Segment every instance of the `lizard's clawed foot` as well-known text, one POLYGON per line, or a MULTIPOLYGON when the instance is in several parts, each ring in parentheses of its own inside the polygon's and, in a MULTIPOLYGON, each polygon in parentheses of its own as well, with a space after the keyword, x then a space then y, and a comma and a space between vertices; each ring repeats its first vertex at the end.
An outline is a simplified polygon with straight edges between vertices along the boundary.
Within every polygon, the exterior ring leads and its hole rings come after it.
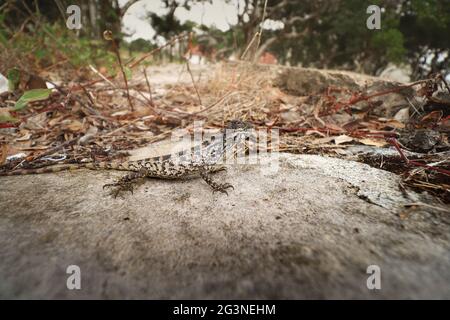
POLYGON ((116 197, 122 192, 130 191, 132 195, 133 193, 133 185, 130 183, 124 183, 120 181, 118 182, 109 184, 105 184, 103 187, 103 189, 108 188, 113 188, 110 193, 114 198, 118 198, 116 197))
POLYGON ((132 193, 130 194, 133 194, 134 186, 137 182, 142 180, 145 176, 146 171, 141 171, 137 172, 133 172, 121 178, 114 183, 108 184, 103 185, 103 189, 107 188, 112 187, 113 189, 110 194, 115 198, 122 192, 126 192, 128 191, 132 193))
POLYGON ((234 189, 233 185, 232 185, 228 183, 223 183, 225 184, 214 184, 216 185, 212 186, 213 190, 213 193, 218 192, 225 193, 228 197, 228 194, 227 189, 231 188, 231 189, 235 190, 234 189))
POLYGON ((213 189, 213 193, 218 192, 225 193, 228 197, 228 194, 227 189, 232 188, 234 191, 234 187, 231 184, 227 183, 218 183, 212 180, 210 173, 206 171, 201 171, 200 174, 201 176, 209 186, 213 189))

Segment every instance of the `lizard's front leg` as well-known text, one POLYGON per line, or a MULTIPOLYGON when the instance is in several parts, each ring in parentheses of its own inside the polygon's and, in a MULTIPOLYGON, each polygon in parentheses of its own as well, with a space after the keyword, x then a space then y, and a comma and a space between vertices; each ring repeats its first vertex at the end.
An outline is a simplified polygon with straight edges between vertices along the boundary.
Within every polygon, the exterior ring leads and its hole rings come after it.
MULTIPOLYGON (((200 171, 200 175, 207 184, 212 187, 213 191, 214 192, 218 191, 224 193, 228 195, 227 189, 231 187, 234 191, 234 187, 231 184, 227 183, 218 183, 212 180, 211 172, 217 172, 217 170, 206 170, 206 169, 200 171)), ((219 171, 224 169, 222 167, 219 171)))
POLYGON ((141 170, 134 172, 132 172, 122 177, 114 183, 104 185, 103 188, 113 187, 114 188, 111 193, 114 197, 115 199, 121 192, 125 191, 129 191, 133 194, 134 185, 145 178, 147 174, 145 169, 141 169, 141 170))

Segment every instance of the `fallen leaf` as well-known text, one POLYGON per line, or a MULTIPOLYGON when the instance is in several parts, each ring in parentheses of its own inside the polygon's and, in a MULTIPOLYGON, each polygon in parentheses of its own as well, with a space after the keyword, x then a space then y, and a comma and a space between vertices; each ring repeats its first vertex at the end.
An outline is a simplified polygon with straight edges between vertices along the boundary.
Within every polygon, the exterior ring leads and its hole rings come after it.
POLYGON ((389 127, 397 129, 401 129, 405 128, 405 124, 396 120, 392 120, 394 119, 388 121, 384 124, 389 127))
POLYGON ((346 156, 350 154, 347 150, 342 149, 338 148, 332 150, 339 155, 346 156))
POLYGON ((28 132, 26 133, 20 137, 16 139, 15 140, 19 142, 24 141, 26 141, 30 139, 31 137, 31 133, 28 132))
POLYGON ((15 111, 17 111, 22 109, 26 107, 29 102, 44 100, 48 99, 52 90, 50 89, 31 89, 33 90, 26 91, 19 99, 16 103, 13 109, 15 111))
POLYGON ((63 120, 63 116, 59 116, 59 117, 54 118, 48 121, 48 125, 49 127, 53 127, 60 124, 63 120))
POLYGON ((319 138, 318 138, 312 141, 312 144, 318 145, 322 144, 326 144, 334 140, 336 138, 332 136, 329 137, 319 138))
POLYGON ((307 130, 305 133, 306 137, 307 136, 311 135, 316 134, 323 137, 325 137, 327 136, 323 133, 319 131, 315 130, 307 130))
POLYGON ((121 116, 123 116, 128 114, 131 112, 128 110, 120 110, 122 111, 113 112, 115 113, 111 114, 112 117, 121 116))
POLYGON ((380 147, 387 145, 387 143, 385 140, 377 139, 378 140, 367 138, 363 138, 365 139, 358 139, 359 142, 365 145, 380 147))
POLYGON ((0 108, 0 123, 13 123, 19 121, 19 120, 11 115, 9 111, 9 108, 0 108))
POLYGON ((45 126, 47 120, 47 116, 45 112, 44 112, 28 118, 24 124, 24 128, 31 130, 36 130, 43 129, 45 126))
POLYGON ((143 121, 140 121, 135 123, 135 127, 139 129, 140 130, 144 131, 148 131, 150 128, 148 126, 147 127, 143 121))
POLYGON ((76 120, 74 121, 73 121, 68 125, 67 126, 67 127, 70 131, 77 132, 82 130, 83 126, 84 125, 80 122, 76 120))
POLYGON ((339 136, 334 138, 335 144, 337 145, 342 144, 348 142, 350 142, 354 140, 353 138, 346 135, 341 135, 339 136))
POLYGON ((327 129, 329 129, 339 132, 345 132, 345 130, 341 127, 337 125, 331 123, 327 123, 326 125, 327 129))

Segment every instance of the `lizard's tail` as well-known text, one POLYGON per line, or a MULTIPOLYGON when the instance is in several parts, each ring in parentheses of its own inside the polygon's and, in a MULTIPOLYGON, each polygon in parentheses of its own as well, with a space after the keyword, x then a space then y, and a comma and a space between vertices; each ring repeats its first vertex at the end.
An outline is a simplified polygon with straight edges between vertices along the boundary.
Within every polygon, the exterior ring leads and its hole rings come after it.
POLYGON ((109 163, 103 162, 95 163, 91 163, 79 164, 69 164, 49 166, 40 168, 32 169, 18 169, 11 171, 4 172, 0 172, 0 176, 7 176, 22 175, 35 174, 52 173, 64 171, 81 169, 100 170, 123 170, 128 171, 129 169, 127 163, 109 163))

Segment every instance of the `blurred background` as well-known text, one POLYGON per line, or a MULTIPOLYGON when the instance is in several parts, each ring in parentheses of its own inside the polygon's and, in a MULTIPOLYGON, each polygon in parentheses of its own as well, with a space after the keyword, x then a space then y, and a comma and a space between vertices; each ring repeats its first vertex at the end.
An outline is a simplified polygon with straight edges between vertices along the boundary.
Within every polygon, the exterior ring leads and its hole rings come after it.
POLYGON ((0 0, 0 45, 2 49, 0 72, 6 70, 17 63, 13 59, 27 60, 31 68, 49 68, 57 64, 66 64, 77 67, 89 64, 111 67, 114 63, 114 56, 102 37, 103 30, 111 30, 127 60, 140 52, 147 52, 183 33, 190 32, 194 35, 190 41, 178 41, 157 53, 152 63, 181 60, 189 45, 192 63, 201 63, 240 59, 261 27, 262 33, 254 53, 257 62, 332 69, 350 70, 373 75, 396 74, 399 81, 411 81, 424 78, 438 72, 447 77, 450 71, 450 0, 333 0, 300 1, 296 0, 167 0, 100 0, 78 1, 59 0, 49 1, 0 0), (65 26, 69 15, 66 10, 70 4, 78 4, 81 9, 82 29, 70 30, 65 26), (381 8, 381 30, 369 30, 366 26, 366 21, 370 15, 366 11, 368 6, 376 4, 381 8))

